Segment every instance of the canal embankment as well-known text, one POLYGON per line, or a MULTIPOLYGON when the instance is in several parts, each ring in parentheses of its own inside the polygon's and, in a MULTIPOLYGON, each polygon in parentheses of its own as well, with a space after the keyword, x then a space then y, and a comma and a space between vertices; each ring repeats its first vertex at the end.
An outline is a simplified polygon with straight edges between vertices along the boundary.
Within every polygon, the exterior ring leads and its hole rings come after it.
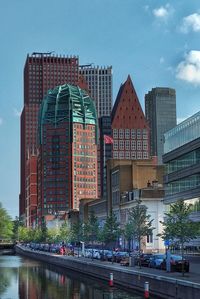
POLYGON ((109 281, 111 272, 113 275, 113 280, 114 284, 128 288, 143 291, 144 289, 145 282, 149 283, 150 298, 154 298, 154 295, 160 296, 164 299, 168 299, 172 298, 179 299, 200 299, 200 278, 198 284, 198 279, 190 274, 185 275, 183 279, 180 273, 166 273, 166 272, 153 269, 145 268, 140 269, 135 267, 123 267, 116 263, 104 262, 96 260, 92 261, 88 259, 69 256, 63 256, 45 252, 35 251, 23 246, 17 245, 16 250, 17 253, 40 261, 58 266, 98 278, 109 281))

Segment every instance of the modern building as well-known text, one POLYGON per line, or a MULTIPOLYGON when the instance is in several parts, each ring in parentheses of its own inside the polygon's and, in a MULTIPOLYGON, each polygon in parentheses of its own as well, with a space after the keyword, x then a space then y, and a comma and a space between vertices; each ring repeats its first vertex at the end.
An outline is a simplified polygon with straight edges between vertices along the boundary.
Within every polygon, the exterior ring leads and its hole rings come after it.
POLYGON ((175 202, 179 199, 190 200, 198 201, 200 196, 200 111, 176 126, 176 127, 165 133, 165 139, 163 161, 165 163, 166 173, 164 177, 165 189, 165 203, 168 204, 175 202))
POLYGON ((32 152, 37 153, 37 148, 36 141, 38 122, 38 113, 41 102, 48 90, 58 85, 67 83, 74 84, 78 84, 79 76, 79 61, 77 57, 56 56, 51 53, 35 53, 28 55, 25 63, 24 72, 24 105, 21 116, 21 146, 20 153, 21 157, 20 166, 20 185, 19 208, 19 214, 21 218, 25 217, 27 206, 26 183, 28 175, 26 167, 27 163, 27 159, 31 157, 32 152))
POLYGON ((100 167, 99 165, 100 172, 99 179, 100 189, 100 193, 102 198, 106 198, 107 194, 107 189, 106 168, 106 164, 107 160, 112 158, 112 140, 111 117, 109 116, 103 116, 99 118, 99 132, 100 160, 100 167))
POLYGON ((145 113, 150 129, 150 140, 151 156, 158 156, 158 164, 162 164, 162 159, 164 144, 164 133, 176 126, 177 122, 176 117, 176 93, 174 89, 171 88, 159 87, 154 88, 145 95, 145 113))
POLYGON ((39 119, 39 134, 38 157, 38 204, 37 208, 38 224, 40 225, 43 219, 52 214, 61 215, 70 211, 79 210, 79 202, 81 198, 86 198, 93 199, 97 198, 97 185, 98 180, 97 171, 97 158, 98 122, 94 102, 85 91, 76 86, 65 84, 48 91, 47 95, 42 102, 39 119))
MULTIPOLYGON (((168 205, 181 199, 186 201, 185 202, 193 205, 191 211, 190 217, 192 221, 200 222, 200 111, 182 122, 174 128, 165 133, 165 139, 163 161, 165 165, 166 172, 164 178, 165 195, 164 199, 164 203, 168 205)), ((188 246, 193 246, 200 247, 200 237, 189 242, 188 246)))
POLYGON ((113 159, 150 159, 150 143, 149 128, 145 117, 140 104, 130 76, 129 75, 124 84, 122 84, 120 88, 112 111, 111 118, 112 133, 113 141, 113 159))
POLYGON ((96 110, 97 110, 98 117, 105 116, 110 116, 112 107, 112 96, 113 98, 112 91, 112 68, 111 66, 107 67, 98 67, 100 66, 95 67, 92 65, 83 65, 79 67, 79 72, 84 78, 88 86, 89 92, 91 96, 95 101, 96 110))

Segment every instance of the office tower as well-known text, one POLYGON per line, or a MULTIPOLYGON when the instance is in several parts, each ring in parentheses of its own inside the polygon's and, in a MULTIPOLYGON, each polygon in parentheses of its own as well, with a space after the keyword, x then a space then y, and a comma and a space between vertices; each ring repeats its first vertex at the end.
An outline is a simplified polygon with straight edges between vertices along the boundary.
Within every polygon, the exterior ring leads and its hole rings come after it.
POLYGON ((111 121, 113 141, 113 159, 149 159, 150 155, 149 138, 149 128, 140 104, 135 90, 132 81, 129 75, 124 84, 122 84, 120 88, 112 111, 111 117, 111 121))
POLYGON ((97 173, 97 132, 98 126, 95 106, 93 101, 85 91, 76 86, 66 84, 49 91, 47 95, 42 102, 39 119, 38 174, 38 224, 41 225, 42 219, 51 214, 58 214, 73 210, 79 210, 79 202, 81 198, 93 199, 97 199, 97 182, 98 178, 97 173))
POLYGON ((79 67, 79 72, 84 78, 88 85, 88 87, 91 97, 95 100, 95 104, 98 116, 98 117, 105 116, 110 116, 112 107, 112 67, 102 67, 96 66, 98 67, 94 67, 91 65, 84 65, 79 67))
POLYGON ((157 156, 158 160, 158 164, 162 164, 162 159, 164 144, 164 133, 169 130, 176 126, 176 94, 175 90, 171 88, 158 87, 154 88, 145 95, 145 110, 146 118, 149 124, 150 130, 150 147, 152 156, 157 156))
POLYGON ((111 121, 111 117, 109 116, 103 116, 99 118, 99 132, 100 158, 100 168, 99 166, 100 171, 99 180, 101 197, 106 198, 107 183, 106 174, 106 161, 111 158, 112 158, 112 140, 111 135, 112 137, 111 121))
POLYGON ((77 57, 54 56, 50 53, 33 53, 32 55, 28 55, 25 63, 24 72, 24 105, 21 117, 21 168, 20 181, 19 211, 20 217, 24 219, 27 218, 28 211, 27 210, 27 177, 28 175, 26 167, 27 163, 27 159, 31 157, 31 155, 37 155, 37 150, 36 141, 38 121, 38 112, 41 102, 48 90, 58 85, 66 83, 77 84, 79 76, 79 62, 77 57))

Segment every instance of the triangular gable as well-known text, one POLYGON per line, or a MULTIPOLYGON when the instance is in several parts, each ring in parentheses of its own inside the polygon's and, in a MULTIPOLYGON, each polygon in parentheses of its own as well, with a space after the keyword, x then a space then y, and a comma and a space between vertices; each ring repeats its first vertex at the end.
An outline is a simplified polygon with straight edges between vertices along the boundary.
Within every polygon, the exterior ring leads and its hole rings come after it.
POLYGON ((146 128, 148 127, 146 119, 142 109, 137 95, 130 76, 129 74, 128 77, 124 84, 122 84, 120 88, 111 114, 112 128, 146 128))

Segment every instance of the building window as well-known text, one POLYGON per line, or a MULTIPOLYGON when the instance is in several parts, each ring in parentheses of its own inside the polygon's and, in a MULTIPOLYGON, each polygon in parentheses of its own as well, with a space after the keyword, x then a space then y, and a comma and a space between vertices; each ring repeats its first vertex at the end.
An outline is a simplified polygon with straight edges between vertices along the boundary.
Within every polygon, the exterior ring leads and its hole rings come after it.
POLYGON ((141 139, 141 129, 137 129, 137 139, 141 139))
POLYGON ((129 129, 125 129, 125 139, 130 139, 130 130, 129 129))
POLYGON ((130 142, 131 141, 127 140, 125 142, 125 150, 130 150, 130 142))
POLYGON ((136 134, 135 129, 131 129, 131 139, 135 139, 136 138, 136 134))
POLYGON ((124 130, 123 129, 119 129, 119 137, 120 139, 124 139, 124 130))
POLYGON ((153 234, 149 234, 151 235, 147 235, 147 243, 153 243, 153 234))
POLYGON ((120 159, 124 158, 124 152, 122 151, 119 152, 119 157, 120 159))
POLYGON ((124 141, 123 140, 119 140, 119 148, 120 150, 124 150, 124 141))
POLYGON ((113 144, 113 148, 114 150, 118 150, 118 141, 114 140, 113 144))
POLYGON ((143 150, 147 150, 148 148, 148 144, 146 140, 144 141, 143 142, 143 150))
POLYGON ((142 152, 137 152, 137 159, 142 159, 142 152))
POLYGON ((142 149, 142 142, 141 141, 137 141, 137 150, 141 151, 142 149))
POLYGON ((148 152, 143 152, 143 159, 148 159, 148 152))
POLYGON ((118 158, 118 152, 117 151, 113 151, 113 158, 116 159, 118 158))
POLYGON ((113 129, 113 138, 118 138, 118 130, 117 129, 113 129))
POLYGON ((131 142, 131 150, 136 150, 136 142, 137 141, 133 140, 131 142))
POLYGON ((134 151, 132 152, 131 153, 131 159, 136 159, 136 152, 134 151))
POLYGON ((143 139, 147 139, 148 137, 147 133, 147 129, 143 129, 143 139))
POLYGON ((126 154, 125 155, 126 159, 130 159, 130 152, 128 151, 124 153, 126 154))

